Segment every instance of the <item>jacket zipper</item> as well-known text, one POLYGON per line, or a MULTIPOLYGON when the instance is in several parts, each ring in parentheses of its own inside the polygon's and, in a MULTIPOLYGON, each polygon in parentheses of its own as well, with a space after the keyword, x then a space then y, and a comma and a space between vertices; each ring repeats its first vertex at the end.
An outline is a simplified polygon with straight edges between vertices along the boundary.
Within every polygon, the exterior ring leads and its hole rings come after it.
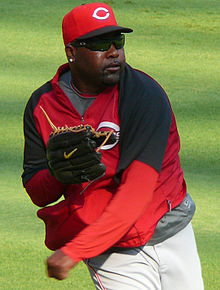
POLYGON ((171 201, 169 200, 167 200, 169 211, 170 213, 172 209, 171 201))

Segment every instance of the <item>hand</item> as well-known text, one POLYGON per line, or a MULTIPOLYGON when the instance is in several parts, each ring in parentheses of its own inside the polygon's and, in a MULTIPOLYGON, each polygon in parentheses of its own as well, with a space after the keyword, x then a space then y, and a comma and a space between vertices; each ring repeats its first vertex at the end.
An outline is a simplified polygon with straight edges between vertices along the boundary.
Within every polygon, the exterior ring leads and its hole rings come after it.
POLYGON ((103 176, 105 173, 105 165, 101 161, 101 153, 96 151, 95 149, 97 146, 96 142, 90 138, 92 133, 89 130, 81 132, 76 133, 70 132, 65 132, 55 135, 51 135, 48 141, 46 150, 47 152, 48 168, 53 176, 62 183, 67 184, 77 184, 90 181, 103 176))
POLYGON ((52 255, 47 259, 46 264, 47 262, 47 267, 48 277, 53 278, 60 280, 62 280, 68 277, 68 272, 78 264, 75 262, 61 251, 62 250, 56 250, 53 255, 52 255))

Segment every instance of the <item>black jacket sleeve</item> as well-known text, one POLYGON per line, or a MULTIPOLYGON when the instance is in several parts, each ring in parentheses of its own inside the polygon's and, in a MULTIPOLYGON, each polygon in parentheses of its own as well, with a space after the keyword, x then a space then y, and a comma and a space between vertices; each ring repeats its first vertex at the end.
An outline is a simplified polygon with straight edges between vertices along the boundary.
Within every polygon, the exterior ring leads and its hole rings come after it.
POLYGON ((50 90, 51 90, 51 86, 50 81, 40 88, 33 93, 26 106, 24 113, 24 117, 23 121, 24 125, 24 151, 23 172, 22 177, 23 185, 25 185, 31 177, 39 171, 45 169, 47 169, 46 150, 45 146, 37 130, 33 114, 35 109, 42 94, 50 90))
POLYGON ((142 162, 154 168, 158 172, 160 172, 168 140, 170 127, 172 120, 172 111, 166 94, 159 84, 149 76, 139 71, 133 69, 127 64, 125 70, 122 75, 120 83, 119 104, 120 130, 120 158, 117 173, 118 178, 126 167, 127 168, 132 161, 137 160, 142 162))

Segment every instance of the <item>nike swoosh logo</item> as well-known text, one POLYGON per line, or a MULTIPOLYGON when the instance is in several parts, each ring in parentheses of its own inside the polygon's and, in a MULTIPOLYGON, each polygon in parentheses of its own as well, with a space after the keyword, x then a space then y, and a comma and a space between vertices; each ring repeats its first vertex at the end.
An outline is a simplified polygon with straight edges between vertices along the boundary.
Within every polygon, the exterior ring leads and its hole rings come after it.
POLYGON ((77 150, 77 148, 74 149, 74 150, 67 154, 68 153, 64 152, 64 157, 65 159, 69 159, 77 150))

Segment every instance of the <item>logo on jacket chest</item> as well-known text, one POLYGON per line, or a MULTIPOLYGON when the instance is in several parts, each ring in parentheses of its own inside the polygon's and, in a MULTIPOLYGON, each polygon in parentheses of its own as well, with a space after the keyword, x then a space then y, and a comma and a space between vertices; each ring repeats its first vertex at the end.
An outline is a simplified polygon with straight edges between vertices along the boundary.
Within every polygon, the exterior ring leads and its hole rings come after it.
POLYGON ((120 127, 116 124, 112 122, 104 121, 105 122, 101 122, 98 127, 96 131, 98 132, 99 131, 108 131, 113 130, 113 133, 115 137, 116 141, 112 144, 105 145, 100 149, 103 150, 109 150, 113 148, 117 145, 119 141, 120 131, 120 127))

